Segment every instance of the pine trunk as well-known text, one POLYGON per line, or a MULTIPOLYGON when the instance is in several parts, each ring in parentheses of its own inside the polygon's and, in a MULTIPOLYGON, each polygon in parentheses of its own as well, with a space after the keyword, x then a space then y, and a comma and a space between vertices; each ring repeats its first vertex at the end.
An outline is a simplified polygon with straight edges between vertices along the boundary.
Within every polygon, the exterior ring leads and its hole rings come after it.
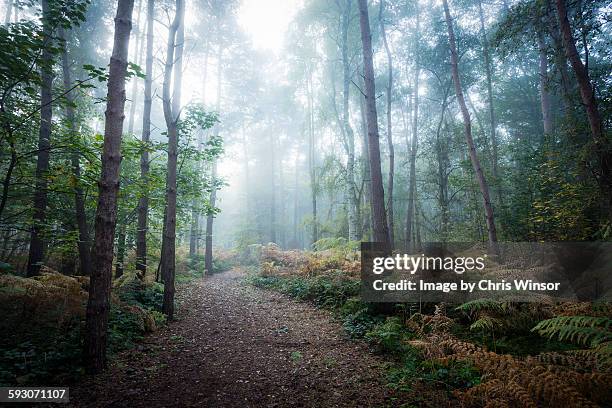
POLYGON ((127 59, 131 27, 131 22, 134 0, 119 0, 115 22, 114 43, 109 72, 106 116, 99 191, 95 223, 95 235, 92 253, 92 267, 86 316, 86 329, 84 354, 89 372, 97 373, 106 367, 107 330, 110 307, 110 293, 112 276, 113 246, 117 216, 117 201, 121 156, 121 142, 125 115, 124 112, 126 96, 125 89, 125 79, 127 71, 127 59))
POLYGON ((45 248, 44 234, 46 218, 47 196, 47 173, 49 168, 50 150, 50 141, 52 126, 52 109, 53 55, 51 50, 52 42, 51 12, 49 0, 42 0, 43 38, 44 45, 41 57, 41 88, 40 121, 38 147, 37 160, 35 178, 35 190, 33 200, 33 213, 27 271, 29 277, 38 275, 43 261, 45 248))
POLYGON ((370 200, 373 223, 373 241, 384 244, 389 250, 389 236, 385 210, 383 181, 382 177, 380 153, 378 122, 376 106, 376 99, 374 77, 373 57, 367 0, 359 0, 361 38, 363 49, 366 113, 368 133, 368 146, 370 167, 371 185, 371 191, 370 200))
POLYGON ((165 219, 163 231, 163 248, 161 268, 161 275, 164 282, 164 294, 162 310, 170 321, 174 316, 175 272, 177 181, 178 140, 178 126, 182 80, 182 62, 184 38, 184 16, 185 10, 183 0, 176 0, 176 7, 175 16, 169 31, 163 88, 163 104, 164 116, 167 127, 168 141, 168 156, 166 182, 166 196, 165 219), (173 91, 171 96, 170 89, 172 85, 173 91))
MULTIPOLYGON (((139 278, 144 279, 147 269, 147 243, 148 221, 149 193, 148 183, 149 181, 149 152, 145 149, 141 154, 140 163, 141 177, 141 181, 143 188, 142 194, 139 200, 136 239, 136 268, 139 272, 139 278)), ((153 70, 154 12, 155 0, 147 0, 147 7, 146 60, 146 73, 144 93, 143 124, 141 140, 146 145, 150 143, 151 125, 152 93, 153 70)))
MULTIPOLYGON (((77 224, 79 239, 77 245, 79 256, 81 274, 87 276, 91 274, 90 240, 85 207, 85 195, 81 184, 80 153, 78 148, 73 148, 71 154, 71 162, 75 179, 74 187, 75 201, 75 216, 77 224)), ((68 124, 71 142, 75 145, 79 137, 76 128, 76 121, 74 109, 74 92, 69 90, 73 86, 72 82, 67 50, 67 44, 64 44, 62 55, 62 66, 64 90, 67 101, 65 109, 66 120, 68 124)), ((64 41, 67 41, 64 31, 61 27, 59 30, 60 36, 64 41)))

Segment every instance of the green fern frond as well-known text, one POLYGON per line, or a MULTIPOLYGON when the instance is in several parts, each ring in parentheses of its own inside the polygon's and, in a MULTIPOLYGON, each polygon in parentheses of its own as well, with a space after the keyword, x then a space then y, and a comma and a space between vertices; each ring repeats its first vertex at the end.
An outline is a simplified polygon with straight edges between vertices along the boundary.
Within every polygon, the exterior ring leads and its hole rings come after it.
POLYGON ((483 311, 487 311, 499 313, 503 313, 507 308, 507 304, 501 303, 491 299, 478 299, 474 300, 464 303, 456 308, 455 310, 465 312, 463 313, 470 314, 477 313, 483 311))
POLYGON ((493 331, 498 330, 504 327, 504 321, 498 318, 486 315, 484 315, 477 320, 470 326, 470 330, 477 331, 493 331))
POLYGON ((605 317, 581 316, 561 316, 542 321, 535 326, 532 331, 536 332, 542 336, 550 338, 556 338, 561 341, 568 341, 587 346, 594 347, 602 343, 610 341, 612 337, 610 330, 612 323, 612 319, 605 317))

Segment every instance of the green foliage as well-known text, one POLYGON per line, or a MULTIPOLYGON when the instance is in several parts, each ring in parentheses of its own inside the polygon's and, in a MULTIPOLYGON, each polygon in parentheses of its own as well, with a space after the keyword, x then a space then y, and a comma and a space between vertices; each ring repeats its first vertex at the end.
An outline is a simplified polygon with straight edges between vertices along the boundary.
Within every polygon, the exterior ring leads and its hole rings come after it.
POLYGON ((412 334, 407 330, 401 318, 397 317, 388 317, 385 322, 377 325, 369 332, 365 336, 368 341, 375 346, 380 351, 385 353, 398 354, 405 352, 408 347, 406 343, 408 339, 412 338, 412 334))
POLYGON ((109 330, 108 337, 109 341, 108 346, 111 353, 128 349, 133 347, 136 342, 142 340, 145 333, 145 328, 142 321, 138 315, 131 313, 127 310, 116 305, 111 305, 108 324, 109 330))
POLYGON ((584 345, 590 347, 595 347, 600 344, 612 340, 612 333, 610 329, 612 325, 612 319, 608 317, 578 316, 560 316, 542 321, 531 330, 543 336, 550 338, 556 338, 561 341, 570 341, 580 345, 584 345))
POLYGON ((26 340, 14 345, 0 344, 0 386, 8 386, 33 384, 38 385, 50 385, 69 380, 74 380, 84 373, 81 363, 81 353, 82 347, 80 334, 81 330, 81 323, 77 319, 68 324, 64 330, 57 330, 45 329, 33 334, 26 340))
POLYGON ((422 381, 449 392, 459 388, 468 388, 481 383, 481 373, 469 363, 464 361, 453 361, 448 364, 441 364, 433 360, 424 360, 419 350, 409 346, 406 346, 403 351, 400 362, 390 367, 387 376, 388 386, 396 390, 408 392, 413 390, 414 382, 422 381))

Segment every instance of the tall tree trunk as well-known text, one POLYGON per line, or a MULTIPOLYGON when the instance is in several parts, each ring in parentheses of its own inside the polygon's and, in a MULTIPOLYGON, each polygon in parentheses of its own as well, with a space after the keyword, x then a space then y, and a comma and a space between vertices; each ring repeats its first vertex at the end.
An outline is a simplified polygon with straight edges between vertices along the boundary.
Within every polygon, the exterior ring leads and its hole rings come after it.
MULTIPOLYGON (((206 273, 213 274, 213 240, 214 214, 208 214, 206 220, 205 245, 205 267, 206 273)), ((217 53, 217 87, 216 112, 219 113, 221 108, 221 103, 222 71, 222 46, 220 41, 219 41, 217 53)), ((217 173, 217 159, 213 157, 211 181, 213 184, 210 196, 209 203, 211 208, 215 207, 216 203, 217 187, 216 189, 217 173)), ((219 124, 216 124, 215 129, 215 138, 219 138, 219 124)))
MULTIPOLYGON (((90 244, 90 240, 85 207, 85 195, 81 183, 80 154, 78 148, 73 148, 71 154, 71 162, 75 179, 74 187, 75 201, 75 216, 77 224, 79 239, 77 245, 79 254, 80 270, 82 275, 89 276, 91 271, 90 244)), ((66 120, 68 124, 71 142, 75 143, 79 137, 76 128, 76 121, 74 109, 74 91, 68 91, 72 86, 71 75, 67 49, 67 43, 65 43, 62 53, 62 63, 63 81, 67 102, 65 109, 66 120)), ((59 28, 60 37, 66 42, 67 40, 63 28, 59 28)))
MULTIPOLYGON (((368 135, 366 114, 365 101, 365 96, 359 96, 360 105, 361 126, 362 160, 361 158, 362 166, 363 192, 362 196, 364 200, 364 207, 366 206, 366 202, 370 200, 371 195, 370 188, 371 184, 370 165, 368 146, 368 135)), ((370 237, 373 223, 371 211, 367 211, 367 207, 361 212, 364 217, 362 223, 363 227, 362 236, 366 235, 370 237)), ((359 204, 361 207, 361 202, 359 204)))
POLYGON ((544 134, 545 136, 553 134, 553 122, 550 98, 550 95, 548 89, 549 84, 548 79, 548 63, 545 40, 542 32, 538 29, 537 33, 539 60, 539 75, 540 97, 544 134))
POLYGON ((351 77, 350 72, 350 63, 348 55, 348 35, 352 0, 345 0, 342 17, 341 38, 341 49, 343 72, 343 90, 342 113, 342 126, 344 130, 346 152, 347 154, 347 176, 346 189, 348 212, 348 225, 349 229, 348 234, 349 240, 356 241, 361 239, 360 229, 359 225, 360 221, 357 215, 359 203, 357 200, 357 195, 355 185, 355 149, 354 132, 350 124, 349 107, 351 77))
POLYGON ((33 215, 27 271, 27 276, 33 276, 38 275, 43 261, 45 248, 44 236, 46 216, 47 198, 47 173, 49 168, 50 148, 50 142, 52 127, 52 94, 53 72, 53 55, 51 50, 52 44, 51 10, 49 0, 42 0, 43 40, 43 49, 41 59, 41 90, 40 121, 37 160, 35 178, 36 182, 33 203, 33 215))
POLYGON ((126 95, 125 90, 125 79, 127 71, 127 58, 134 0, 118 0, 113 49, 109 72, 106 117, 98 200, 95 223, 95 236, 92 254, 92 267, 86 316, 86 329, 84 353, 89 372, 97 373, 106 367, 107 326, 110 307, 110 293, 112 276, 113 246, 117 215, 117 198, 119 186, 119 176, 121 157, 121 143, 126 95))
MULTIPOLYGON (((144 0, 139 0, 137 8, 138 10, 136 21, 135 41, 133 57, 136 64, 142 64, 142 52, 146 48, 141 45, 144 40, 144 31, 141 27, 141 20, 142 4, 144 0)), ((135 113, 138 96, 137 87, 139 79, 138 77, 132 78, 131 97, 128 125, 128 133, 133 134, 134 130, 135 113)))
POLYGON ((448 150, 448 143, 442 141, 441 133, 443 124, 445 121, 445 114, 448 103, 448 97, 450 90, 451 82, 445 88, 441 112, 436 131, 436 136, 435 145, 438 168, 438 202, 440 209, 440 241, 444 243, 448 242, 449 234, 449 227, 450 221, 448 193, 448 178, 449 174, 448 169, 450 166, 448 150))
POLYGON ((363 49, 364 71, 366 107, 366 114, 368 130, 368 146, 370 167, 371 183, 371 195, 370 199, 373 221, 373 241, 382 243, 390 249, 389 244, 389 236, 386 218, 384 198, 384 191, 381 167, 379 136, 374 77, 373 58, 367 0, 358 0, 360 15, 361 38, 363 49))
POLYGON ((383 17, 384 4, 384 0, 380 0, 379 20, 381 35, 387 58, 388 66, 388 79, 386 92, 387 106, 386 116, 387 120, 387 141, 389 153, 389 170, 387 188, 387 211, 389 240, 390 246, 393 247, 395 242, 394 229, 394 213, 393 196, 395 163, 394 148, 392 134, 392 102, 393 80, 393 75, 392 54, 387 41, 383 17))
MULTIPOLYGON (((149 193, 149 152, 145 148, 141 154, 140 162, 141 180, 143 187, 142 195, 139 200, 136 239, 136 268, 139 273, 140 278, 144 279, 147 269, 147 243, 148 221, 149 193)), ((152 94, 153 66, 154 16, 155 4, 155 0, 147 0, 146 64, 146 73, 144 93, 143 123, 141 141, 146 145, 150 144, 151 124, 152 94)))
POLYGON ((595 144, 595 152, 599 160, 600 172, 598 180, 602 194, 605 199, 604 207, 608 214, 608 218, 612 223, 612 156, 609 142, 603 131, 603 126, 594 89, 587 69, 581 60, 577 50, 568 18, 565 0, 556 0, 556 6, 560 27, 561 34, 566 55, 571 64, 577 80, 582 101, 585 107, 594 144, 595 144))
POLYGON ((420 14, 417 3, 415 3, 416 11, 415 47, 415 54, 414 58, 415 62, 414 83, 414 100, 412 112, 413 116, 412 127, 412 134, 410 150, 410 162, 409 189, 406 222, 406 232, 405 236, 406 244, 406 250, 410 251, 414 250, 412 229, 414 223, 416 187, 416 158, 418 146, 418 123, 419 101, 419 87, 420 65, 420 14))
POLYGON ((501 186, 501 182, 498 165, 498 145, 496 131, 497 124, 493 101, 492 72, 492 67, 487 34, 485 28, 484 15, 482 5, 482 0, 478 0, 478 5, 480 25, 480 30, 484 61, 487 89, 487 95, 490 126, 490 137, 492 149, 492 174, 495 181, 495 189, 499 205, 503 205, 503 198, 501 186))
POLYGON ((314 115, 313 108, 314 110, 312 83, 312 74, 310 71, 307 83, 308 103, 308 127, 309 135, 308 139, 309 147, 309 154, 308 158, 310 181, 312 212, 312 243, 314 244, 318 239, 317 199, 316 167, 315 139, 314 126, 314 115))
POLYGON ((445 16, 448 32, 451 57, 451 72, 455 86, 455 91, 462 115, 465 129, 465 134, 470 158, 479 186, 483 202, 488 232, 488 238, 490 249, 496 252, 497 233, 496 230, 493 210, 490 198, 489 189, 477 155, 475 146, 473 141, 470 115, 465 101, 460 80, 456 44, 452 20, 449 9, 448 0, 443 0, 445 16))
POLYGON ((166 184, 166 214, 163 235, 164 242, 161 263, 161 274, 164 281, 164 294, 162 310, 171 321, 174 316, 175 270, 177 178, 178 140, 179 136, 178 129, 182 80, 182 63, 184 36, 184 17, 185 9, 183 0, 176 0, 176 7, 175 16, 170 28, 167 45, 167 56, 165 64, 163 91, 163 106, 164 116, 168 131, 168 158, 166 184), (169 91, 172 84, 172 97, 169 91))

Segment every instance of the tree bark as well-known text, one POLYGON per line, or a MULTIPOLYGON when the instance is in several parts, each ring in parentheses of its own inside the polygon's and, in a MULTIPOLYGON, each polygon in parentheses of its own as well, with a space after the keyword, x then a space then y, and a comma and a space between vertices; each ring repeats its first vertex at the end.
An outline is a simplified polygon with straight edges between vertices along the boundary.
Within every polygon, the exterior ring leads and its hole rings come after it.
POLYGON ((346 0, 342 12, 341 41, 341 52, 343 72, 343 89, 342 112, 342 126, 344 130, 345 141, 345 145, 347 156, 347 174, 346 189, 348 212, 348 238, 352 241, 357 241, 361 239, 360 229, 359 225, 360 221, 357 215, 359 203, 357 200, 357 195, 355 185, 355 149, 354 132, 351 126, 349 112, 350 86, 351 79, 350 70, 350 62, 348 56, 348 35, 352 0, 346 0))
POLYGON ((418 129, 419 95, 420 58, 420 51, 419 47, 420 39, 420 13, 418 7, 418 3, 415 3, 416 11, 415 48, 415 57, 414 98, 413 109, 412 136, 410 150, 410 162, 409 189, 406 222, 406 232, 405 236, 406 244, 406 250, 410 251, 414 250, 412 229, 414 223, 416 187, 416 157, 418 146, 418 129))
MULTIPOLYGON (((361 158, 363 186, 363 192, 362 196, 364 201, 363 205, 366 206, 366 202, 370 200, 371 195, 370 188, 371 184, 370 167, 368 144, 368 135, 366 114, 365 101, 365 97, 360 95, 359 100, 360 104, 361 128, 362 158, 361 158)), ((372 229, 373 221, 371 212, 365 208, 361 213, 363 217, 362 226, 362 236, 370 236, 372 229)), ((360 201, 360 207, 362 205, 360 201)))
POLYGON ((471 121, 469 112, 464 97, 460 80, 455 36, 448 4, 448 0, 443 0, 446 24, 448 29, 449 43, 451 55, 451 73, 455 87, 455 91, 463 119, 465 131, 465 135, 470 158, 481 193, 485 213, 488 232, 488 238, 490 249, 496 253, 497 234, 496 230, 493 210, 490 198, 489 188, 480 164, 476 151, 472 136, 471 121))
POLYGON ((27 271, 27 276, 38 276, 44 258, 45 246, 44 236, 46 216, 47 198, 47 173, 49 168, 50 150, 50 142, 52 126, 52 113, 53 55, 51 49, 52 43, 51 11, 49 0, 42 0, 43 46, 41 58, 41 99, 39 135, 37 161, 35 177, 36 182, 33 200, 33 214, 27 271))
POLYGON ((478 0, 478 5, 480 25, 481 40, 482 44, 487 88, 487 95, 490 126, 490 137, 492 149, 492 173, 495 183, 495 189, 499 205, 503 205, 503 198, 501 186, 501 181, 499 173, 498 158, 498 145, 496 131, 497 125, 493 99, 492 74, 492 67, 487 34, 485 29, 484 16, 482 5, 482 0, 478 0))
MULTIPOLYGON (((139 272, 139 278, 144 279, 147 269, 147 243, 148 221, 149 193, 149 153, 147 149, 144 149, 141 154, 140 162, 141 180, 143 187, 142 195, 139 199, 136 239, 136 268, 139 272)), ((144 93, 143 122, 141 141, 146 147, 150 143, 151 125, 152 93, 153 69, 154 14, 155 6, 155 0, 147 0, 146 67, 146 73, 144 93)))
MULTIPOLYGON (((205 243, 205 269, 206 273, 213 273, 213 240, 214 214, 208 214, 206 220, 205 243)), ((219 113, 221 106, 222 68, 222 46, 219 40, 217 55, 217 85, 216 112, 219 113)), ((217 169, 217 162, 216 158, 213 158, 211 179, 212 187, 209 202, 211 208, 214 209, 216 203, 217 187, 216 189, 217 169)), ((219 124, 215 124, 215 137, 219 138, 219 124)))
POLYGON ((125 115, 124 112, 126 96, 125 91, 125 79, 127 71, 127 58, 134 0, 119 0, 115 22, 114 42, 109 73, 107 103, 101 174, 95 224, 95 236, 92 254, 92 267, 86 316, 86 329, 84 353, 89 372, 96 373, 106 368, 107 325, 110 306, 110 293, 112 276, 113 246, 117 215, 117 201, 121 155, 121 140, 125 115))
MULTIPOLYGON (((71 162, 74 176, 75 212, 79 238, 77 245, 79 254, 80 270, 82 275, 89 276, 91 272, 90 241, 89 232, 85 207, 85 195, 81 184, 80 154, 78 148, 73 147, 71 154, 71 162)), ((67 102, 65 109, 66 120, 68 124, 68 128, 70 135, 71 143, 75 143, 79 137, 76 128, 76 121, 74 109, 75 100, 73 91, 67 92, 72 86, 71 75, 67 49, 67 45, 65 42, 62 54, 62 63, 63 81, 67 102)), ((60 37, 65 41, 67 41, 63 28, 59 28, 60 37)))
POLYGON ((585 107, 594 144, 595 144, 595 151, 599 161, 600 171, 598 181, 603 195, 606 200, 604 204, 608 213, 609 220, 612 221, 612 156, 610 150, 610 144, 603 131, 603 126, 594 89, 587 69, 581 60, 577 50, 568 18, 565 0, 556 0, 556 6, 560 27, 561 34, 566 55, 570 62, 576 77, 578 84, 582 101, 585 107))
POLYGON ((317 195, 316 172, 315 134, 314 133, 314 113, 313 111, 314 107, 312 91, 312 74, 310 71, 307 82, 308 114, 309 115, 308 122, 308 127, 309 135, 308 139, 309 147, 309 158, 308 160, 311 192, 312 219, 312 244, 318 241, 318 230, 317 207, 317 195))
POLYGON ((161 262, 161 274, 164 281, 164 294, 162 310, 171 321, 174 316, 175 270, 176 225, 177 179, 178 141, 179 136, 178 129, 182 80, 182 63, 184 36, 184 17, 185 9, 183 0, 176 0, 176 7, 175 16, 170 28, 167 45, 167 55, 165 66, 163 89, 163 108, 165 121, 167 126, 168 140, 168 156, 166 186, 166 214, 163 235, 164 244, 161 262), (172 97, 169 91, 172 84, 172 97))
MULTIPOLYGON (((138 5, 138 11, 136 21, 137 32, 135 36, 136 42, 134 48, 134 59, 136 64, 141 64, 143 56, 142 53, 145 47, 141 46, 144 41, 145 34, 141 28, 141 16, 143 0, 139 0, 138 5)), ((134 126, 136 106, 138 97, 137 87, 139 79, 138 77, 132 78, 130 112, 129 111, 128 130, 129 135, 134 133, 134 126)))
POLYGON ((537 33, 539 60, 539 75, 540 97, 544 134, 545 136, 553 133, 553 123, 550 96, 548 89, 549 84, 548 79, 548 63, 545 40, 542 32, 538 29, 537 33))
POLYGON ((393 80, 393 72, 392 55, 387 40, 383 18, 384 0, 380 0, 379 20, 381 35, 387 58, 388 66, 388 79, 386 93, 386 99, 387 105, 386 109, 387 129, 387 141, 389 153, 389 169, 387 187, 387 212, 389 239, 390 246, 393 247, 395 242, 394 229, 394 210, 393 197, 394 183, 395 161, 394 148, 392 134, 392 102, 393 80))
POLYGON ((366 109, 366 114, 368 130, 368 146, 370 167, 371 183, 371 193, 370 200, 373 222, 373 241, 384 244, 389 250, 389 236, 385 210, 383 181, 382 176, 380 154, 378 120, 377 116, 373 61, 373 57, 367 0, 358 0, 360 15, 360 19, 361 37, 363 49, 364 70, 366 109))

